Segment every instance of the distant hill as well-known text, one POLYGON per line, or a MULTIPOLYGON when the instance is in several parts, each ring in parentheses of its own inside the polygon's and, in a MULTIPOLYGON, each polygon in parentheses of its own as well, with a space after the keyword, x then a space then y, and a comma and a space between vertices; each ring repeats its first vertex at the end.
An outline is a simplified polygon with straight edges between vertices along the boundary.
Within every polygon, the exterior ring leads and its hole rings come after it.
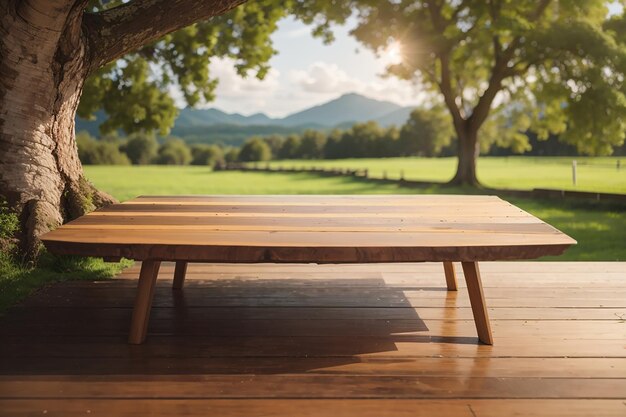
POLYGON ((403 108, 396 104, 391 102, 375 100, 355 93, 346 94, 334 100, 288 116, 281 120, 280 123, 285 125, 292 126, 315 123, 323 126, 332 127, 349 122, 361 122, 379 119, 403 108))
POLYGON ((412 111, 416 108, 412 107, 402 107, 402 108, 378 118, 376 120, 380 125, 384 126, 388 126, 395 125, 399 127, 404 125, 408 120, 412 111))
POLYGON ((264 125, 273 124, 273 119, 262 113, 258 113, 250 116, 246 116, 236 113, 230 114, 214 108, 206 109, 185 108, 180 112, 175 124, 182 128, 186 127, 214 125, 221 124, 227 124, 244 126, 255 125, 264 125))
MULTIPOLYGON (((354 93, 349 93, 323 104, 280 118, 272 118, 262 113, 247 116, 236 113, 228 113, 215 108, 203 109, 186 108, 180 111, 171 134, 183 138, 190 142, 219 143, 238 145, 250 136, 259 135, 296 133, 308 128, 326 130, 337 127, 346 128, 357 122, 375 121, 386 127, 393 125, 402 126, 406 121, 413 108, 401 106, 393 102, 376 100, 354 93)), ((96 114, 95 122, 77 118, 76 123, 76 131, 86 130, 94 136, 98 135, 98 125, 107 117, 101 111, 96 114)))

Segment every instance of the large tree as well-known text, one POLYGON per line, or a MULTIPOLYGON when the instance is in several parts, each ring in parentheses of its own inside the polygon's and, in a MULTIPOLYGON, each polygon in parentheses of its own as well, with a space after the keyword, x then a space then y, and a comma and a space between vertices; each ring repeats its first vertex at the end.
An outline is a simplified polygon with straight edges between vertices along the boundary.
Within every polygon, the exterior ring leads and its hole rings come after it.
MULTIPOLYGON (((74 122, 81 94, 85 92, 80 108, 81 115, 88 117, 101 108, 109 115, 103 130, 166 130, 172 125, 176 112, 170 86, 177 85, 188 104, 211 99, 216 83, 209 74, 208 62, 213 56, 231 58, 242 76, 252 69, 261 79, 268 70, 267 62, 274 52, 269 37, 286 10, 271 1, 255 2, 240 6, 246 0, 0 0, 0 199, 5 199, 20 216, 22 253, 32 258, 38 251, 38 235, 61 223, 114 200, 110 196, 98 191, 84 178, 76 147, 74 122)), ((315 17, 302 15, 310 21, 315 17)))
POLYGON ((624 16, 608 17, 607 0, 355 0, 342 2, 341 8, 353 10, 356 15, 356 26, 352 33, 363 44, 376 51, 384 50, 391 42, 399 42, 403 51, 403 62, 388 68, 391 74, 417 82, 433 93, 435 100, 445 105, 451 116, 458 141, 458 167, 452 183, 477 185, 476 162, 482 145, 493 141, 523 149, 529 145, 524 133, 530 129, 545 139, 551 134, 558 134, 563 141, 576 145, 580 152, 592 154, 610 154, 612 147, 623 143, 626 130, 626 49, 619 39, 624 27, 624 16))

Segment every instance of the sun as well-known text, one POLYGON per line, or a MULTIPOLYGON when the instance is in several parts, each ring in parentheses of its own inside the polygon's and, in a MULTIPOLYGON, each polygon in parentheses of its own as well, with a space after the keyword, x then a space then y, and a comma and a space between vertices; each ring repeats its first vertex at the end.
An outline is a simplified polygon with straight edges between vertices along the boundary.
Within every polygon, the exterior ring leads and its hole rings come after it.
POLYGON ((394 41, 389 44, 381 54, 381 58, 386 65, 394 65, 402 63, 403 59, 403 55, 402 44, 398 41, 394 41))

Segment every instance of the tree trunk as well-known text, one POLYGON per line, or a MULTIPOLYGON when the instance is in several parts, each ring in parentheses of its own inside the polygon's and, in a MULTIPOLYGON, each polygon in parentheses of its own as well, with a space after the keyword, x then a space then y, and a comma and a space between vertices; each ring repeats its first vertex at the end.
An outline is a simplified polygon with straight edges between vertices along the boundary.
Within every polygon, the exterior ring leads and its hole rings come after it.
POLYGON ((87 71, 86 47, 81 35, 82 2, 47 0, 43 4, 37 0, 5 1, 0 6, 0 99, 0 195, 19 214, 22 228, 19 237, 21 254, 28 259, 34 259, 39 251, 39 236, 67 220, 80 216, 96 207, 113 201, 111 197, 99 192, 84 179, 75 141, 74 117, 87 71))
POLYGON ((459 185, 476 187, 480 186, 476 173, 476 165, 480 150, 478 139, 477 131, 466 127, 459 131, 457 130, 458 141, 457 148, 458 161, 456 174, 450 182, 451 185, 459 185))

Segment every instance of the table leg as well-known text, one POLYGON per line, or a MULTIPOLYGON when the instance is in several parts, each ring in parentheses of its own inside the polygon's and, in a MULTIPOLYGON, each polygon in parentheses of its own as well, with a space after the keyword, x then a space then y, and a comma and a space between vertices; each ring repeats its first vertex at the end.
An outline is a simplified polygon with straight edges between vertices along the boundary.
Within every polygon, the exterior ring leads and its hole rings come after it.
POLYGON ((491 345, 493 344, 493 340, 490 325, 488 313, 484 297, 480 274, 477 262, 462 262, 462 265, 467 286, 474 319, 478 334, 479 340, 486 344, 491 345))
POLYGON ((178 290, 182 289, 185 281, 187 267, 188 263, 183 261, 178 261, 175 266, 175 270, 173 284, 173 289, 178 290))
POLYGON ((133 311, 129 336, 129 344, 140 344, 144 342, 146 336, 149 316, 159 269, 161 261, 142 261, 135 302, 133 311))
POLYGON ((443 262, 446 281, 447 285, 447 289, 450 291, 457 291, 457 283, 456 279, 455 268, 453 262, 443 262))

